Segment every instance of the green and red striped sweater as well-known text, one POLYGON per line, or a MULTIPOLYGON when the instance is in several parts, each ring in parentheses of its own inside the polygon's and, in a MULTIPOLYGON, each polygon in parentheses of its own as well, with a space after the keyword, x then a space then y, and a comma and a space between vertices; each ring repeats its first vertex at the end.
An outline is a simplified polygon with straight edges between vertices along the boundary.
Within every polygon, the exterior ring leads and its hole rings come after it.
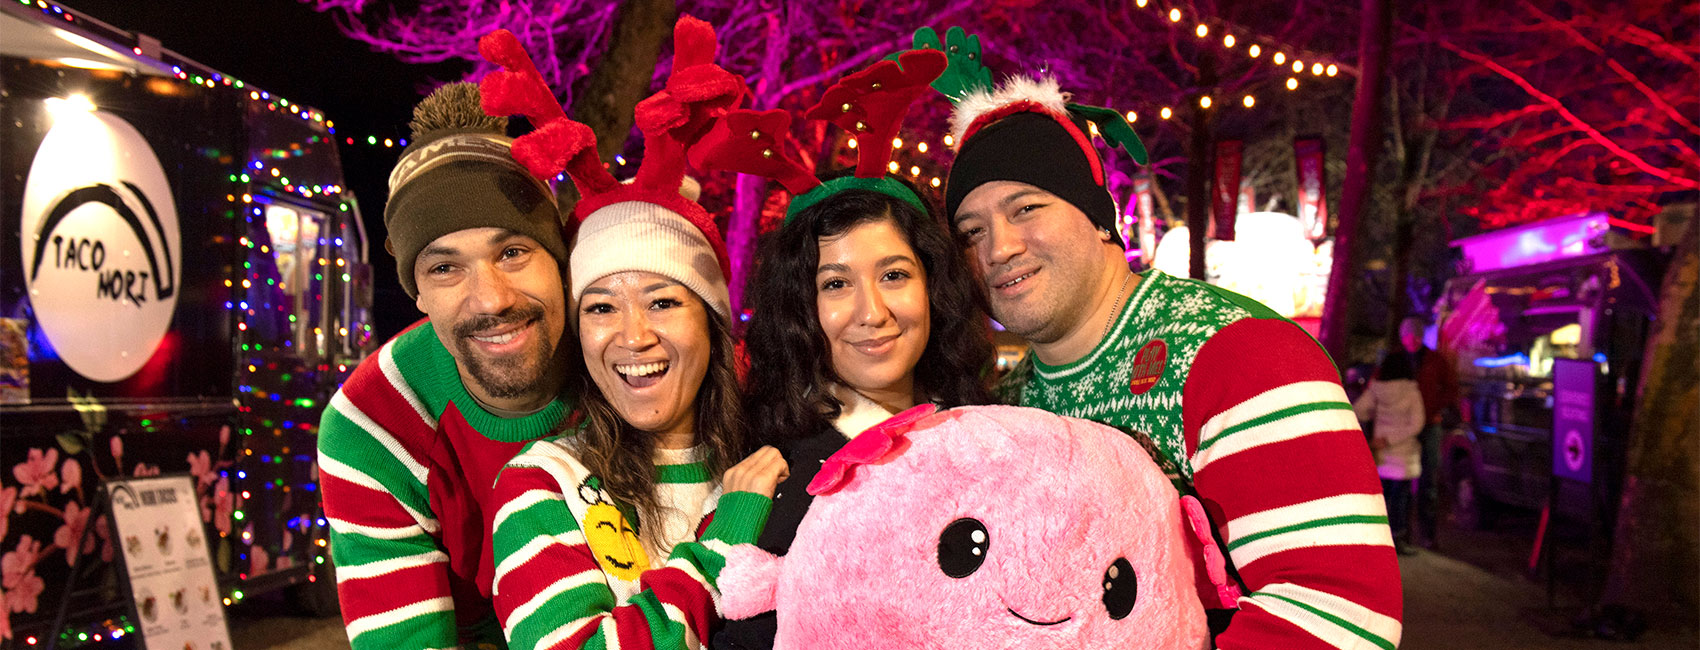
POLYGON ((1401 634, 1401 583, 1379 483, 1367 445, 1329 357, 1302 329, 1253 300, 1216 287, 1155 272, 1145 275, 1109 335, 1084 357, 1067 365, 1049 366, 1028 355, 998 387, 1004 401, 1105 423, 1138 437, 1181 491, 1199 496, 1247 590, 1229 627, 1215 640, 1222 649, 1396 648, 1401 634))
POLYGON ((491 602, 493 566, 487 542, 489 518, 495 513, 490 490, 501 467, 529 441, 558 433, 569 410, 559 398, 531 416, 508 419, 487 413, 466 392, 452 357, 440 343, 429 321, 421 321, 392 339, 355 371, 332 399, 320 420, 319 469, 342 610, 354 650, 409 650, 458 647, 496 648, 504 644, 491 602))
POLYGON ((578 462, 573 439, 565 437, 532 443, 508 464, 495 485, 496 497, 502 504, 494 517, 495 605, 511 647, 517 650, 700 648, 709 636, 709 628, 717 622, 717 580, 729 545, 755 542, 772 504, 769 498, 745 491, 720 496, 705 465, 703 448, 656 452, 656 490, 663 514, 658 521, 637 521, 634 512, 613 502, 597 479, 578 462), (646 528, 657 528, 653 548, 640 541, 646 528))

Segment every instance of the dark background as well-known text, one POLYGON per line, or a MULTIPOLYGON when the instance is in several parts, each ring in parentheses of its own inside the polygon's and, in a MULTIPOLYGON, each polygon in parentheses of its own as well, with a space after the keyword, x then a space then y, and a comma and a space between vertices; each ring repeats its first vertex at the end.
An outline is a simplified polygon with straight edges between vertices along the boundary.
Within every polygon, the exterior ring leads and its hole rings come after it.
POLYGON ((381 342, 422 316, 397 283, 393 258, 384 250, 383 208, 387 197, 387 177, 402 148, 366 145, 365 137, 409 139, 407 125, 413 105, 431 88, 461 78, 469 68, 462 62, 411 65, 342 35, 333 17, 294 0, 243 0, 236 2, 181 0, 168 3, 138 2, 131 0, 68 0, 62 4, 117 28, 155 37, 165 48, 260 89, 321 111, 334 123, 347 183, 358 201, 368 237, 368 260, 374 268, 374 336, 381 342), (355 145, 346 145, 345 137, 354 137, 355 145))

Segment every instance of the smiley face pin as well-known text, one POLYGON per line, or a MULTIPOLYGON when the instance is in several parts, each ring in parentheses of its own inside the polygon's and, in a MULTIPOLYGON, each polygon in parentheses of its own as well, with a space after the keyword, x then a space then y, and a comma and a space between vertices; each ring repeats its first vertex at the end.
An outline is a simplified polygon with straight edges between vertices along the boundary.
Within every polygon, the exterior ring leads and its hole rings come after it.
POLYGON ((635 530, 602 490, 600 478, 590 476, 578 488, 579 497, 588 505, 583 522, 586 542, 599 564, 609 574, 624 581, 635 582, 649 567, 648 557, 635 530))

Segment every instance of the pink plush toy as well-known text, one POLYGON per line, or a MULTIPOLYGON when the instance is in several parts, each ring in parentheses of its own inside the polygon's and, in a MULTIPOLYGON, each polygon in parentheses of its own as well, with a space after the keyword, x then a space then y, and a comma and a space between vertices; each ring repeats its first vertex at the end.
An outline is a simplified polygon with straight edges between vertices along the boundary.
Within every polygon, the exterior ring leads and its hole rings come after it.
POLYGON ((808 490, 816 496, 785 557, 777 558, 751 545, 733 546, 719 580, 722 614, 736 620, 777 608, 776 649, 889 648, 1094 648, 1191 649, 1208 647, 1209 641, 1197 575, 1210 575, 1204 595, 1215 608, 1236 595, 1222 572, 1222 562, 1195 500, 1188 508, 1146 452, 1126 434, 1106 426, 1026 408, 999 406, 969 407, 940 411, 928 404, 903 413, 857 437, 823 464, 808 490))

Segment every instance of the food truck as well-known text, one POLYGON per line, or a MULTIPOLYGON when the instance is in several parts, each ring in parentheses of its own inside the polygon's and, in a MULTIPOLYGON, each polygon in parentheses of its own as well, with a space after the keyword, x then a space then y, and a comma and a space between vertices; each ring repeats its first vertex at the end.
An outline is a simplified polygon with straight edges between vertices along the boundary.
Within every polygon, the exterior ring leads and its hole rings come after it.
POLYGON ((316 467, 316 427, 324 404, 372 346, 367 244, 357 203, 345 188, 333 123, 325 114, 184 58, 144 35, 129 33, 49 1, 0 2, 0 272, 0 521, 5 606, 0 607, 0 647, 111 645, 132 640, 137 626, 120 571, 114 568, 115 537, 100 485, 114 478, 176 474, 192 477, 206 547, 224 606, 265 591, 289 588, 301 605, 320 612, 335 605, 316 467))
POLYGON ((1645 229, 1598 212, 1543 221, 1458 240, 1465 273, 1447 282, 1439 307, 1438 335, 1441 349, 1454 352, 1462 399, 1462 422, 1443 441, 1443 470, 1452 487, 1455 513, 1465 525, 1483 525, 1500 508, 1551 509, 1552 514, 1573 521, 1610 526, 1622 481, 1624 453, 1646 341, 1657 311, 1657 289, 1664 270, 1658 253, 1635 240, 1645 229), (1579 362, 1587 369, 1579 386, 1566 387, 1561 369, 1579 362), (1585 405, 1563 427, 1554 415, 1573 401, 1585 405))

